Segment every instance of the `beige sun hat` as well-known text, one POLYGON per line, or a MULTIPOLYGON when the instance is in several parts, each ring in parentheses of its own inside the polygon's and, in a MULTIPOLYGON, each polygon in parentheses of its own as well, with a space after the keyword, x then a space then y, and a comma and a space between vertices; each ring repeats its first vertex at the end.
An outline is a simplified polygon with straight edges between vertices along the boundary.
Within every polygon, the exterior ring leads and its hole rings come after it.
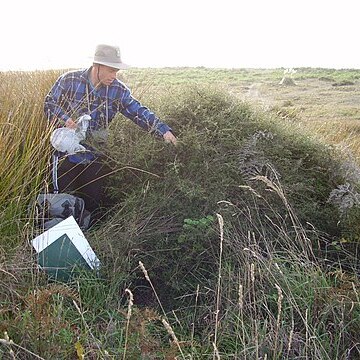
POLYGON ((120 50, 118 46, 115 46, 103 44, 98 44, 96 48, 94 56, 93 63, 95 63, 104 65, 118 69, 126 69, 130 66, 122 62, 121 57, 120 50))

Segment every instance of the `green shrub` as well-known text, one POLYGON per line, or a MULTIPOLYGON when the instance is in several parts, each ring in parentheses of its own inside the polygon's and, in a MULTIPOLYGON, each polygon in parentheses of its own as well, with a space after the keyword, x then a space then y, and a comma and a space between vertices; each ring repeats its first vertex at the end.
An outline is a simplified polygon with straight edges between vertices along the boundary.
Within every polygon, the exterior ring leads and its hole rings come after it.
POLYGON ((141 260, 153 274, 155 281, 171 306, 174 299, 194 290, 199 282, 204 282, 210 287, 214 284, 217 261, 217 249, 218 237, 217 224, 207 223, 205 228, 200 228, 201 220, 224 210, 224 203, 233 204, 238 210, 236 221, 224 213, 227 220, 234 224, 234 233, 255 232, 265 243, 276 244, 279 251, 284 245, 274 225, 289 232, 288 236, 296 241, 296 226, 302 226, 318 252, 319 232, 324 234, 325 243, 341 237, 346 230, 342 224, 338 224, 339 210, 328 202, 329 194, 343 179, 339 174, 334 176, 335 161, 332 150, 322 145, 294 128, 267 114, 257 112, 247 104, 240 102, 218 89, 195 87, 184 87, 165 96, 154 105, 157 111, 173 128, 179 139, 179 144, 176 148, 159 141, 142 132, 131 123, 121 118, 113 126, 109 155, 119 170, 112 178, 110 191, 120 206, 110 221, 115 227, 109 226, 110 231, 102 235, 109 239, 115 239, 112 246, 134 254, 135 262, 141 260), (289 209, 295 209, 298 224, 289 213, 289 209), (244 186, 253 191, 245 191, 244 186))

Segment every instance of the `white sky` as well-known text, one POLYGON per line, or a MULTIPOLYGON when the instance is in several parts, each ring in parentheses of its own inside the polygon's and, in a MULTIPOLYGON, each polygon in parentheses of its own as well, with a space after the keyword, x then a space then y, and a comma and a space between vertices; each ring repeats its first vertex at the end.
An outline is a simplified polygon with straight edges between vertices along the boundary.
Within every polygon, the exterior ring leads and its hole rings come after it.
POLYGON ((264 68, 281 67, 301 67, 360 68, 359 21, 358 0, 197 0, 57 0, 6 0, 1 4, 0 39, 0 70, 73 68, 90 66, 93 52, 97 43, 115 44, 120 46, 124 62, 136 67, 196 66, 224 68, 260 67, 264 68))

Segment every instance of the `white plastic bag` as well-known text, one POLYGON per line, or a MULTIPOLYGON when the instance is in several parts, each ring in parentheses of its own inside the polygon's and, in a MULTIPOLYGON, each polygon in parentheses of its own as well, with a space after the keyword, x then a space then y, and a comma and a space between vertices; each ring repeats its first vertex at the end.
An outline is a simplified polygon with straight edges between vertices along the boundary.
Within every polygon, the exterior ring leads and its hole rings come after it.
POLYGON ((82 115, 77 121, 77 129, 71 129, 66 127, 54 130, 50 137, 50 141, 53 147, 60 152, 64 152, 71 155, 81 151, 86 151, 86 148, 79 143, 86 139, 86 131, 88 127, 91 117, 88 115, 82 115))
POLYGON ((89 122, 91 119, 92 118, 88 115, 83 115, 77 119, 76 124, 77 122, 77 127, 75 131, 77 135, 77 137, 81 140, 79 141, 85 140, 86 136, 86 132, 88 128, 89 124, 89 122))

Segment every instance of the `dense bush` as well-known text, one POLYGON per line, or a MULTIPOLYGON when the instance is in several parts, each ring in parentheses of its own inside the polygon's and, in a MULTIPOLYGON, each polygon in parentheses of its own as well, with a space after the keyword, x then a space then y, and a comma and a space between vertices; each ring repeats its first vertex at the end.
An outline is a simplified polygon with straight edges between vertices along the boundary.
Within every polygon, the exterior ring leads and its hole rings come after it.
POLYGON ((110 221, 109 231, 102 229, 102 235, 111 242, 112 251, 131 252, 133 268, 140 259, 147 265, 169 305, 173 304, 174 299, 194 290, 200 282, 210 287, 214 284, 217 263, 219 235, 216 213, 221 213, 233 230, 232 237, 246 236, 251 232, 265 248, 269 246, 280 251, 286 246, 308 251, 308 244, 286 244, 280 238, 282 228, 295 243, 300 226, 306 238, 312 240, 312 251, 322 251, 327 244, 341 237, 346 230, 339 221, 339 210, 328 201, 331 191, 344 181, 342 175, 333 171, 337 166, 332 149, 324 146, 302 133, 268 114, 261 113, 221 91, 209 88, 187 87, 151 105, 173 128, 179 139, 179 144, 176 148, 145 134, 127 120, 119 118, 112 128, 109 155, 118 170, 111 180, 111 192, 119 205, 110 221), (319 233, 324 234, 319 241, 319 233))
MULTIPOLYGON (((350 213, 354 222, 345 221, 340 207, 328 200, 333 190, 348 180, 332 148, 323 145, 304 133, 268 113, 260 112, 219 90, 189 86, 150 104, 173 127, 180 144, 174 147, 144 133, 127 120, 120 118, 113 124, 108 153, 116 172, 112 177, 109 190, 117 204, 106 225, 93 234, 93 241, 104 264, 104 276, 115 279, 125 273, 124 285, 134 290, 135 304, 156 307, 160 304, 162 310, 176 314, 183 328, 191 329, 191 337, 198 340, 201 351, 213 352, 208 340, 215 328, 219 335, 219 352, 240 354, 241 349, 257 349, 246 353, 252 356, 306 356, 322 358, 325 354, 336 357, 347 352, 354 345, 359 325, 351 317, 360 318, 358 304, 347 313, 341 304, 341 294, 350 282, 333 280, 339 259, 350 268, 357 267, 357 258, 349 255, 349 245, 358 246, 354 236, 358 220, 356 205, 350 213), (306 351, 302 344, 309 335, 326 341, 315 341, 306 351), (341 326, 340 316, 350 325, 346 333, 341 326), (146 277, 138 266, 140 261, 147 269, 146 277), (326 307, 327 301, 332 302, 335 312, 326 307), (331 350, 330 343, 337 343, 337 350, 331 350), (336 332, 336 337, 329 336, 329 332, 336 332), (224 220, 224 227, 220 226, 220 219, 224 220), (221 321, 215 316, 221 313, 221 321)), ((349 295, 356 302, 356 292, 349 295)), ((353 190, 358 185, 353 180, 353 190)))

